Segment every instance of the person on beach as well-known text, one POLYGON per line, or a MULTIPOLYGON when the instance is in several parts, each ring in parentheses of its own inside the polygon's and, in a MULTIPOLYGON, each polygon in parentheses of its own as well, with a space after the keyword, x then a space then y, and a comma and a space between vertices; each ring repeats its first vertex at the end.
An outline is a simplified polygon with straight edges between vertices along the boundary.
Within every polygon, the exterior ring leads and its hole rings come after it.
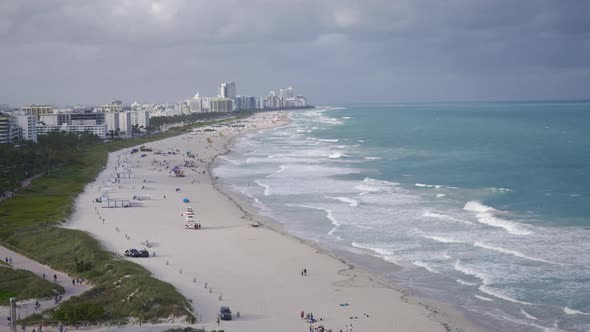
POLYGON ((75 279, 72 279, 72 284, 74 287, 76 283, 75 279))
POLYGON ((305 277, 307 274, 307 270, 308 269, 304 268, 304 273, 305 277))
POLYGON ((54 281, 55 283, 57 280, 57 276, 55 273, 53 277, 54 281))
POLYGON ((304 317, 304 311, 302 310, 300 314, 301 319, 305 318, 304 317))

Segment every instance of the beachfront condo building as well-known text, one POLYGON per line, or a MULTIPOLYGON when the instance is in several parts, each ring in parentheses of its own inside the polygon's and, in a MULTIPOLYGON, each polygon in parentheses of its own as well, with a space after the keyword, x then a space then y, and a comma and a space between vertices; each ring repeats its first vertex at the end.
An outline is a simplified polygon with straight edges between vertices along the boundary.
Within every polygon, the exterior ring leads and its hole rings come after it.
POLYGON ((216 98, 211 98, 209 101, 209 111, 212 112, 231 112, 233 109, 233 104, 234 104, 232 99, 222 97, 218 97, 216 98))
POLYGON ((12 143, 18 140, 18 128, 16 125, 14 117, 4 113, 0 113, 0 144, 12 143))
POLYGON ((36 119, 34 115, 31 115, 21 111, 22 112, 15 113, 14 116, 18 130, 18 136, 19 140, 23 140, 37 142, 36 119))
POLYGON ((234 82, 225 82, 220 84, 218 96, 221 97, 225 98, 234 99, 236 98, 236 83, 234 82))

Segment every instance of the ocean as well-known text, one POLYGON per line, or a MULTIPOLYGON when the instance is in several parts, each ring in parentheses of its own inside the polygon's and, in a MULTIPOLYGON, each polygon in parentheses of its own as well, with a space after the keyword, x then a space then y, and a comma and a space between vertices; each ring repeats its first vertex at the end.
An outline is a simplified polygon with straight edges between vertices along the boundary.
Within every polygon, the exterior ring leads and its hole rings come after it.
POLYGON ((353 105, 293 111, 291 125, 244 136, 236 141, 230 153, 219 158, 213 173, 222 179, 224 186, 250 200, 261 213, 284 225, 288 232, 334 251, 349 253, 359 267, 376 259, 385 265, 395 264, 402 269, 382 269, 382 276, 423 296, 430 297, 456 306, 475 322, 498 331, 590 331, 590 102, 507 102, 503 103, 457 103, 353 105))

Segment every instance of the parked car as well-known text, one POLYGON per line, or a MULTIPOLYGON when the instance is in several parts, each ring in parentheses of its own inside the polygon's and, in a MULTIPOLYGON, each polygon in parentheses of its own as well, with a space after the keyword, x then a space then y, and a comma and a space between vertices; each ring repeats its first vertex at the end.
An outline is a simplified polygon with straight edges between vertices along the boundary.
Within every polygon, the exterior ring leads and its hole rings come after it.
POLYGON ((149 257, 149 252, 145 249, 138 250, 133 248, 125 251, 124 254, 127 257, 149 257))
POLYGON ((222 320, 232 320, 232 313, 229 307, 225 306, 221 306, 220 309, 219 314, 219 318, 222 320))

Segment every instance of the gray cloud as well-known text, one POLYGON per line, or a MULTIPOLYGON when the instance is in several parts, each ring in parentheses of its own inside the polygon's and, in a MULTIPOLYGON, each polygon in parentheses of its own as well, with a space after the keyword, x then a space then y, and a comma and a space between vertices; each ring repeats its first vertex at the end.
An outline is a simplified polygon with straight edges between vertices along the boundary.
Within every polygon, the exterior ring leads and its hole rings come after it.
POLYGON ((190 96, 197 90, 213 95, 218 81, 237 80, 239 93, 261 95, 270 89, 291 84, 315 103, 456 100, 590 98, 590 2, 571 0, 566 1, 534 0, 509 1, 497 0, 356 0, 219 0, 215 1, 161 0, 84 1, 80 0, 21 0, 0 2, 0 101, 18 105, 29 103, 101 103, 117 95, 128 101, 138 100, 147 102, 170 101, 190 96))

